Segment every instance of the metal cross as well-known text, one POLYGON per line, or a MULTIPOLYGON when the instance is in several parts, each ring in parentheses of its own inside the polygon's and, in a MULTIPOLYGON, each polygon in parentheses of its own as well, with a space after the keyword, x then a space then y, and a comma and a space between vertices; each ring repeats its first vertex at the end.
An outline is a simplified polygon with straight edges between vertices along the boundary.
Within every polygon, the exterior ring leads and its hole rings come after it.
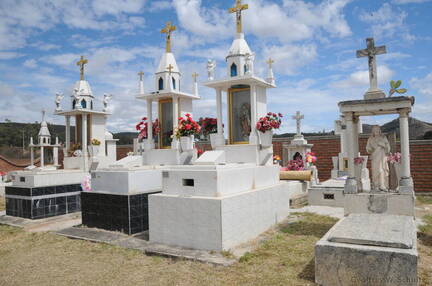
POLYGON ((165 33, 166 35, 166 52, 171 52, 171 33, 176 30, 176 26, 172 25, 171 26, 171 22, 167 22, 165 27, 161 30, 161 33, 165 33))
POLYGON ((195 71, 192 75, 192 76, 194 80, 195 83, 196 81, 196 80, 198 76, 198 75, 195 71))
POLYGON ((242 5, 241 0, 236 0, 236 5, 233 7, 228 9, 228 12, 231 13, 236 13, 236 23, 237 33, 242 33, 242 27, 241 14, 242 10, 244 10, 248 9, 248 4, 243 4, 242 5))
POLYGON ((268 61, 265 62, 269 65, 269 69, 273 68, 272 67, 273 62, 274 64, 274 60, 271 59, 271 56, 268 60, 268 61))
POLYGON ((80 80, 84 80, 84 65, 88 63, 88 60, 83 58, 85 57, 83 56, 81 56, 80 60, 76 63, 79 67, 80 65, 80 80))
POLYGON ((144 80, 143 79, 144 72, 142 71, 141 70, 138 74, 140 78, 140 81, 144 80))
POLYGON ((367 49, 357 50, 356 54, 357 58, 364 57, 368 57, 369 74, 370 84, 370 90, 376 90, 378 89, 377 78, 376 55, 387 53, 386 52, 386 47, 384 46, 375 47, 373 38, 367 38, 366 41, 367 45, 367 49))
POLYGON ((169 72, 169 74, 171 74, 174 67, 170 64, 169 65, 167 68, 167 69, 169 72))

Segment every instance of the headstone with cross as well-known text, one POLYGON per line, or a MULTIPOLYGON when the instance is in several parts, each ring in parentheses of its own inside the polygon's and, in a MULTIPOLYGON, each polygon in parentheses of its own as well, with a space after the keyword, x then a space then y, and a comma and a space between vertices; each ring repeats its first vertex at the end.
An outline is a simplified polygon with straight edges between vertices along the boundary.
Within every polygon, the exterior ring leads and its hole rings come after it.
POLYGON ((88 62, 88 60, 83 57, 85 56, 81 56, 80 60, 76 63, 79 67, 80 65, 80 80, 84 80, 84 68, 85 64, 89 63, 88 62))
POLYGON ((169 53, 171 52, 171 33, 176 30, 176 26, 172 25, 171 22, 167 22, 165 27, 161 30, 161 33, 165 33, 166 35, 166 52, 169 53))
POLYGON ((243 4, 242 5, 241 0, 236 0, 236 5, 228 10, 230 14, 231 13, 236 13, 236 27, 237 33, 242 33, 242 29, 241 12, 244 10, 248 9, 248 5, 247 4, 243 4))
POLYGON ((301 136, 301 120, 304 119, 304 115, 301 114, 300 111, 297 111, 295 116, 292 116, 292 119, 296 120, 296 136, 301 136))
POLYGON ((384 46, 375 47, 373 38, 366 38, 367 45, 367 49, 357 50, 357 58, 364 57, 368 57, 369 77, 370 82, 370 86, 369 90, 365 93, 364 98, 369 99, 381 98, 385 97, 385 93, 378 88, 377 73, 376 59, 376 55, 385 54, 386 52, 386 47, 384 46))

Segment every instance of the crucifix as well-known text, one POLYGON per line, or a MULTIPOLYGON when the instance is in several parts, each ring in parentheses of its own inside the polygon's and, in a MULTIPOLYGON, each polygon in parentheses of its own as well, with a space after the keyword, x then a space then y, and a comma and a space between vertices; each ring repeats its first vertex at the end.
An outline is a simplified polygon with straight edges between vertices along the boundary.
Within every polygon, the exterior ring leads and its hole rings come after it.
POLYGON ((140 81, 144 80, 143 79, 144 72, 142 71, 141 70, 138 74, 140 78, 140 81))
POLYGON ((228 10, 229 13, 236 13, 236 21, 237 33, 242 33, 242 29, 241 14, 242 10, 244 10, 248 9, 248 4, 243 4, 242 5, 241 0, 236 0, 236 5, 228 10))
POLYGON ((84 80, 84 65, 88 63, 88 60, 83 58, 85 57, 83 56, 81 56, 80 60, 76 63, 79 67, 80 65, 80 80, 84 80))
POLYGON ((195 71, 192 75, 194 82, 196 82, 196 80, 198 76, 198 75, 195 71))
POLYGON ((167 22, 165 28, 162 29, 161 32, 166 34, 166 53, 171 52, 171 33, 176 30, 176 26, 172 25, 171 26, 171 22, 167 22))
POLYGON ((269 69, 272 69, 272 65, 274 62, 275 61, 271 59, 271 56, 268 60, 268 61, 265 62, 269 65, 269 69))
POLYGON ((169 65, 167 68, 167 69, 169 72, 169 74, 171 74, 174 67, 170 64, 169 65))
POLYGON ((295 116, 292 116, 292 119, 296 120, 296 135, 299 136, 301 135, 301 120, 304 119, 304 115, 301 114, 300 111, 297 111, 295 116))
POLYGON ((377 78, 376 55, 383 54, 387 53, 386 52, 386 47, 384 46, 375 47, 373 38, 367 38, 366 41, 367 45, 367 49, 357 50, 357 53, 356 51, 357 58, 364 57, 368 57, 369 75, 370 82, 370 86, 369 91, 374 91, 378 90, 377 78))

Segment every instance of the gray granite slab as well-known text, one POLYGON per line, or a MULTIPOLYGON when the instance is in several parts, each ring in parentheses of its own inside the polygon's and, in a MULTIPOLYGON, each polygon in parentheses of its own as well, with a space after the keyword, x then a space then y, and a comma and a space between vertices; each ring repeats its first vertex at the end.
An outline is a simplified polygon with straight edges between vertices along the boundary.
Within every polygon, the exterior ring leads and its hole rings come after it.
POLYGON ((335 242, 361 245, 365 245, 387 247, 406 249, 412 249, 413 247, 415 236, 415 231, 416 227, 413 217, 397 215, 367 214, 351 214, 341 221, 329 232, 328 241, 335 242))

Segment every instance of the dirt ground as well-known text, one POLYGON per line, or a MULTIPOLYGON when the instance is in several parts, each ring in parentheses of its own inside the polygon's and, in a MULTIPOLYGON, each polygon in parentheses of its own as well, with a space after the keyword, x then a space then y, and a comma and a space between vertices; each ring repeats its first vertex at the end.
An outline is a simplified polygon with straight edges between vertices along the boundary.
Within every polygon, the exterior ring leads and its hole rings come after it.
MULTIPOLYGON (((29 233, 16 228, 0 225, 0 285, 314 285, 314 244, 336 223, 335 219, 306 213, 300 215, 301 219, 293 223, 280 225, 271 235, 271 239, 262 242, 256 251, 245 254, 239 262, 229 267, 215 266, 194 262, 145 255, 140 252, 103 244, 70 239, 49 233, 29 233)), ((418 208, 425 223, 418 235, 420 257, 419 266, 420 285, 432 285, 432 202, 418 202, 418 208)))

